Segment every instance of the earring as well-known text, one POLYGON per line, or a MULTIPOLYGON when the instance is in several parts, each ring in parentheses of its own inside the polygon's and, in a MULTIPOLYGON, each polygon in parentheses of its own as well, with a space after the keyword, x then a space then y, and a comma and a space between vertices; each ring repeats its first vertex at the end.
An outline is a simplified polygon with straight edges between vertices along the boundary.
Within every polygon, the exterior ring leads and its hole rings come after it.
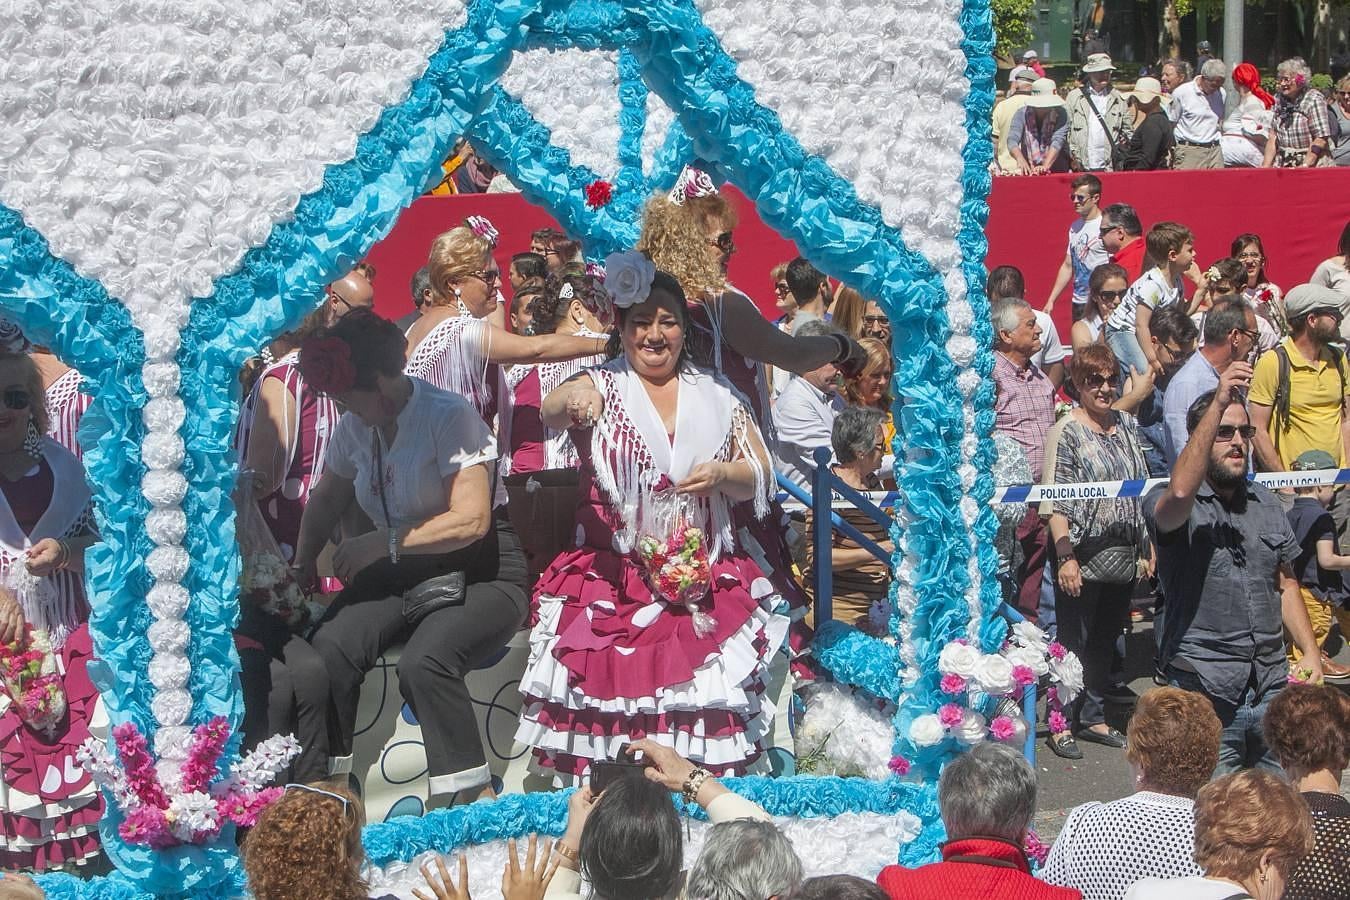
POLYGON ((456 301, 458 315, 463 316, 467 316, 471 314, 469 309, 465 303, 463 302, 461 293, 459 289, 454 289, 454 294, 456 301))
POLYGON ((23 444, 23 448, 26 453, 35 459, 40 459, 42 455, 42 436, 38 431, 31 417, 28 422, 27 431, 23 444))

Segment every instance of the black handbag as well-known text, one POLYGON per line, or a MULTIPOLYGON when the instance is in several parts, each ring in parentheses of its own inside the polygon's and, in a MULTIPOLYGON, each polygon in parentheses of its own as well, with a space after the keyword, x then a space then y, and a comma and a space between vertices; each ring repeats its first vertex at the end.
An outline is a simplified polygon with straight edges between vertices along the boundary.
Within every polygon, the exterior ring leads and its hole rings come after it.
MULTIPOLYGON (((464 571, 459 570, 427 578, 404 590, 402 597, 402 614, 408 625, 414 628, 430 614, 445 608, 464 604, 466 595, 466 577, 464 571)), ((373 457, 376 470, 376 491, 381 503, 386 528, 392 530, 392 522, 385 494, 382 443, 378 429, 372 429, 373 457)), ((390 558, 391 565, 397 570, 398 560, 390 558)))

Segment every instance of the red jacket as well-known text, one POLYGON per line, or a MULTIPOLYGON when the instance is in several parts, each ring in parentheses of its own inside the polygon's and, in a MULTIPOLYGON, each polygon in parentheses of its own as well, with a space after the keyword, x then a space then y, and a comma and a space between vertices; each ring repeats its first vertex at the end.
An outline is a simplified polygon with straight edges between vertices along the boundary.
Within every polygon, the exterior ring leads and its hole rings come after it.
POLYGON ((1082 894, 1076 890, 1050 885, 1032 876, 1025 856, 1020 849, 1007 842, 995 839, 972 838, 948 842, 942 847, 943 861, 912 869, 889 865, 879 874, 878 883, 892 900, 986 900, 1082 900, 1082 894))

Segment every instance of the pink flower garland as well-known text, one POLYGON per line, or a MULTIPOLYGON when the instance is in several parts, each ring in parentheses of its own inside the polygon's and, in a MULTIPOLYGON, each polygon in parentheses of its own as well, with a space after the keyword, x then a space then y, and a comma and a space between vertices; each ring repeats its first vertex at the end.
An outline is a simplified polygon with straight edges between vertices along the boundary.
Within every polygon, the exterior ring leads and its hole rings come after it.
POLYGON ((129 786, 136 797, 144 806, 162 810, 167 808, 169 802, 158 777, 154 762, 149 753, 146 740, 133 723, 127 722, 114 727, 113 734, 129 786))
POLYGON ((206 724, 198 726, 194 731, 194 740, 182 769, 183 787, 184 792, 205 791, 217 775, 217 763, 223 751, 229 735, 229 723, 224 717, 215 717, 206 724))

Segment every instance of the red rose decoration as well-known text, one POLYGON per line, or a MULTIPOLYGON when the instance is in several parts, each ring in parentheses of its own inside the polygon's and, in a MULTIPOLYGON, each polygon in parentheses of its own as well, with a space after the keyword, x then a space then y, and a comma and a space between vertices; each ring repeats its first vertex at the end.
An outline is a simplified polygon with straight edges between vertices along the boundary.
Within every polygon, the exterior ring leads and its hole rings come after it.
POLYGON ((608 205, 612 198, 612 186, 607 181, 598 180, 586 186, 586 202, 589 208, 596 209, 608 205))
POLYGON ((309 338, 302 343, 299 362, 302 376, 310 386, 326 394, 343 394, 355 387, 356 375, 349 344, 339 338, 334 337, 309 338))

